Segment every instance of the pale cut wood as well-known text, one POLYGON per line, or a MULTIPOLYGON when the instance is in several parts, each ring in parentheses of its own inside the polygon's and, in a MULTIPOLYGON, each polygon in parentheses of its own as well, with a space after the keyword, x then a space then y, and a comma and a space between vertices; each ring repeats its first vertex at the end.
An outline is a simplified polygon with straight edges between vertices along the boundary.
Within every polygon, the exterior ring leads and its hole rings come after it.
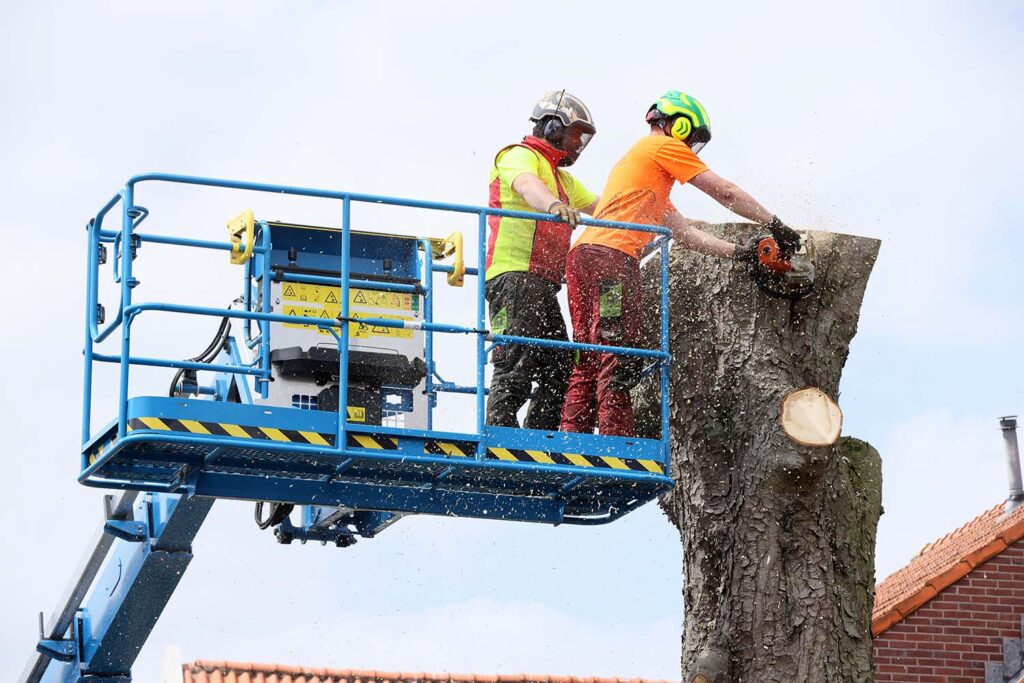
POLYGON ((808 387, 790 392, 783 400, 780 421, 784 431, 796 443, 808 446, 829 446, 835 443, 841 432, 843 414, 838 404, 818 388, 808 387))

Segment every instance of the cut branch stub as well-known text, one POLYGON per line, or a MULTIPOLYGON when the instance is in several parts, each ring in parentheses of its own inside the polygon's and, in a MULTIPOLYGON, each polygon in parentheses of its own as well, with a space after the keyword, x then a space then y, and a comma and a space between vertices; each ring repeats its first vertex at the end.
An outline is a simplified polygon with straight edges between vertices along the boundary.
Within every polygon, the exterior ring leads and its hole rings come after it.
POLYGON ((837 403, 818 388, 808 387, 791 392, 783 398, 780 421, 784 431, 794 442, 808 446, 831 446, 839 438, 842 424, 842 413, 837 403))

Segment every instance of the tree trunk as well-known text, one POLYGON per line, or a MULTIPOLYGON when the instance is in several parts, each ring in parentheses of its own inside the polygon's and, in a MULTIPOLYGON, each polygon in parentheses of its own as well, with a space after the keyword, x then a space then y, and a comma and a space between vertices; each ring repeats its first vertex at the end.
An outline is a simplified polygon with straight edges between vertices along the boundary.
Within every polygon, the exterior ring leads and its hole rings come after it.
MULTIPOLYGON (((764 296, 739 265, 675 248, 671 254, 671 430, 672 472, 678 486, 662 500, 662 508, 679 530, 683 547, 685 621, 682 646, 683 683, 706 680, 710 683, 873 681, 870 622, 873 599, 875 534, 881 510, 881 464, 878 452, 864 442, 842 437, 834 446, 810 447, 791 441, 780 428, 780 401, 792 390, 813 385, 837 400, 840 377, 856 329, 863 293, 880 245, 877 240, 813 231, 808 248, 817 270, 816 292, 797 303, 764 296)), ((653 377, 635 390, 639 422, 648 433, 658 430, 657 391, 653 377)), ((657 314, 658 259, 645 268, 647 310, 657 314)), ((751 225, 705 226, 707 230, 739 243, 752 233, 751 225)), ((651 316, 648 331, 656 330, 656 316, 651 316)))

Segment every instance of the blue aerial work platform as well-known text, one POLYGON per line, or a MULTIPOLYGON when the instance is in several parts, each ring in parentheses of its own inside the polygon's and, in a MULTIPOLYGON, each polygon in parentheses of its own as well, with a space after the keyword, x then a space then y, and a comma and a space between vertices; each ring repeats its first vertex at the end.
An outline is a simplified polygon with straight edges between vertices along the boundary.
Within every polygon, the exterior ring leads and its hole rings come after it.
POLYGON ((191 541, 216 498, 254 501, 275 511, 260 526, 275 526, 277 538, 351 544, 356 536, 371 537, 407 513, 560 524, 609 523, 659 496, 674 484, 668 474, 668 229, 587 219, 587 224, 657 233, 661 259, 661 344, 657 350, 600 346, 497 334, 487 329, 483 276, 489 216, 539 217, 522 212, 283 186, 165 174, 134 176, 88 223, 84 397, 80 483, 125 491, 118 505, 108 505, 102 534, 53 619, 41 632, 38 652, 22 681, 130 680, 131 665, 191 557, 191 541), (511 343, 578 351, 602 351, 646 359, 661 379, 661 439, 630 438, 495 427, 484 423, 487 360, 493 349, 511 343), (157 182, 339 200, 340 230, 260 220, 249 210, 228 224, 229 241, 221 242, 144 232, 138 228, 150 213, 135 201, 138 185, 157 182), (228 309, 142 299, 134 261, 139 251, 158 244, 225 252, 242 271, 241 294, 228 309), (477 265, 466 267, 459 232, 442 239, 353 231, 352 210, 358 202, 476 215, 477 265), (137 319, 166 313, 220 319, 222 328, 206 354, 188 361, 134 355, 131 328, 137 319), (460 385, 443 380, 435 360, 436 335, 468 335, 475 343, 475 384, 460 385), (97 363, 112 363, 119 369, 116 419, 93 429, 93 369, 97 363), (467 275, 475 285, 475 309, 464 323, 435 321, 435 306, 444 300, 435 273, 460 287, 467 275), (475 430, 434 429, 439 396, 445 392, 475 396, 475 430), (169 396, 129 395, 130 370, 138 366, 164 367, 176 371, 169 396), (109 313, 98 300, 102 267, 108 266, 121 298, 109 313), (118 353, 100 353, 99 345, 117 332, 121 339, 118 353), (103 567, 117 566, 116 589, 103 588, 103 567), (104 220, 119 207, 120 228, 104 228, 104 220), (302 506, 298 524, 287 516, 294 505, 302 506), (230 320, 239 322, 241 334, 231 332, 230 320))

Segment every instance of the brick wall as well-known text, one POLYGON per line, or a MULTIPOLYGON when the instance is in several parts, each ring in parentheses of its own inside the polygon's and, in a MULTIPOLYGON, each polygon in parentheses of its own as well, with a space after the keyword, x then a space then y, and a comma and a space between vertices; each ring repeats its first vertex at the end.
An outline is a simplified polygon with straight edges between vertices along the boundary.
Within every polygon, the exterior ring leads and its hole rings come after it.
POLYGON ((876 683, 964 683, 985 681, 985 662, 1003 661, 1003 638, 1020 638, 1024 613, 1024 541, 1019 541, 953 584, 912 614, 874 639, 876 683))

